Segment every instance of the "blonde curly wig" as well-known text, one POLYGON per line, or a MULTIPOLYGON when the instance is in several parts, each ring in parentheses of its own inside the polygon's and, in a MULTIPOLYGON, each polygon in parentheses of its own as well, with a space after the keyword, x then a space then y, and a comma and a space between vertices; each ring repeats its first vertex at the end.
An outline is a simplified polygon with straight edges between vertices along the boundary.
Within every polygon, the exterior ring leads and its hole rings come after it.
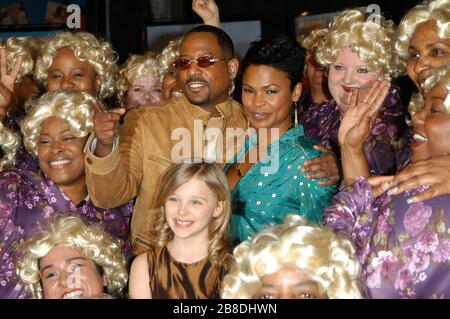
POLYGON ((156 207, 160 208, 155 219, 155 226, 151 237, 156 239, 152 244, 161 247, 166 245, 173 239, 173 233, 169 226, 165 217, 165 211, 164 207, 167 200, 178 188, 193 178, 196 178, 204 182, 217 196, 219 201, 223 201, 224 205, 222 215, 213 218, 209 228, 209 235, 210 241, 208 249, 210 262, 214 266, 224 265, 227 269, 231 262, 231 251, 227 237, 227 232, 228 226, 231 216, 231 204, 230 191, 227 179, 220 166, 216 164, 201 162, 203 163, 184 163, 176 164, 169 168, 162 177, 161 188, 157 196, 156 207))
POLYGON ((416 27, 421 23, 430 20, 436 21, 435 28, 439 37, 443 39, 450 39, 450 3, 448 0, 438 0, 430 2, 426 1, 408 11, 400 23, 398 29, 398 38, 395 44, 395 47, 401 60, 403 71, 410 56, 409 51, 409 46, 416 27))
POLYGON ((40 44, 40 40, 34 37, 10 37, 7 41, 5 46, 6 50, 7 58, 7 64, 8 72, 11 72, 18 57, 22 57, 22 65, 18 75, 15 82, 18 84, 22 81, 25 76, 29 75, 33 75, 35 63, 39 53, 40 44))
POLYGON ((16 134, 7 128, 0 122, 0 146, 2 153, 3 151, 3 156, 0 160, 0 171, 3 169, 8 169, 14 167, 17 153, 19 149, 20 145, 20 137, 16 134))
POLYGON ((378 16, 380 24, 370 21, 358 10, 346 10, 334 17, 333 21, 328 25, 329 32, 319 41, 316 51, 316 61, 326 67, 335 61, 341 50, 350 46, 356 52, 361 59, 366 62, 371 72, 395 77, 401 74, 400 62, 394 47, 396 36, 396 32, 394 24, 391 20, 385 21, 383 17, 378 16))
POLYGON ((127 59, 123 65, 119 69, 117 76, 116 86, 118 98, 123 106, 124 101, 124 97, 129 88, 134 80, 146 76, 151 76, 155 78, 157 82, 160 82, 161 76, 161 67, 159 63, 156 54, 152 52, 149 52, 143 55, 133 55, 127 59))
POLYGON ((174 61, 178 58, 180 45, 183 39, 183 37, 181 37, 176 39, 169 42, 168 44, 157 57, 161 72, 160 75, 160 80, 162 83, 164 76, 174 61))
MULTIPOLYGON (((444 106, 448 115, 450 115, 450 66, 446 65, 439 68, 434 71, 433 75, 426 79, 424 83, 424 87, 425 95, 435 86, 439 84, 443 86, 447 93, 447 97, 444 102, 444 106)), ((411 115, 419 111, 424 107, 425 103, 424 99, 420 93, 414 93, 409 104, 408 109, 411 115)))
POLYGON ((263 276, 275 273, 286 266, 294 266, 307 272, 311 278, 317 283, 322 293, 332 299, 345 299, 362 298, 359 286, 359 278, 361 271, 360 265, 355 255, 355 251, 351 242, 336 234, 330 228, 307 224, 301 216, 295 215, 287 215, 284 224, 272 226, 264 229, 251 240, 244 241, 234 249, 235 262, 228 275, 223 279, 222 298, 229 299, 235 298, 242 299, 253 298, 262 285, 261 280, 263 276))
POLYGON ((320 40, 328 34, 328 28, 317 28, 313 30, 306 36, 301 37, 297 40, 301 45, 305 49, 314 51, 317 47, 318 44, 320 40))
POLYGON ((70 47, 73 51, 75 55, 79 60, 88 62, 93 66, 97 75, 100 79, 100 88, 99 97, 104 98, 113 95, 115 91, 115 83, 117 68, 117 63, 118 55, 112 48, 111 44, 96 37, 92 34, 85 32, 60 32, 47 39, 43 45, 42 51, 36 63, 35 78, 45 87, 47 87, 48 71, 52 64, 54 57, 59 49, 66 47, 70 47))
POLYGON ((85 257, 90 259, 98 265, 103 267, 108 277, 107 292, 114 294, 118 294, 127 283, 128 275, 126 265, 126 260, 121 251, 122 244, 120 240, 114 238, 103 230, 99 224, 86 225, 80 217, 71 215, 64 214, 51 219, 47 228, 38 232, 24 242, 23 250, 24 252, 23 257, 16 263, 16 272, 24 284, 26 290, 30 292, 35 299, 43 299, 43 293, 41 282, 39 264, 39 260, 44 257, 57 245, 64 245, 79 248, 85 257))
POLYGON ((37 99, 31 100, 28 106, 29 109, 26 116, 21 125, 21 130, 23 135, 25 147, 29 153, 37 157, 39 138, 42 123, 48 118, 54 116, 59 118, 67 123, 72 133, 77 137, 85 137, 93 132, 93 124, 94 108, 93 104, 96 99, 86 92, 62 90, 58 90, 53 92, 48 92, 37 99))

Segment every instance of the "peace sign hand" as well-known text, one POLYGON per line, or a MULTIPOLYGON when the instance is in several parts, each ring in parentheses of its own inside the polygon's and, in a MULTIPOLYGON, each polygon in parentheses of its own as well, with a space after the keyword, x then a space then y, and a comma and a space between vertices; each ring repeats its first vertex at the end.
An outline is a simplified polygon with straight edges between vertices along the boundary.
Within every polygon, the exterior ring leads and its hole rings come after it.
POLYGON ((14 66, 10 74, 8 74, 7 61, 6 52, 6 48, 0 46, 0 121, 3 121, 12 103, 15 102, 14 89, 15 82, 22 66, 22 57, 20 56, 15 60, 14 66))
POLYGON ((386 97, 387 97, 389 90, 389 82, 386 80, 381 81, 377 80, 358 103, 358 99, 359 89, 355 89, 352 93, 349 106, 343 117, 339 129, 338 138, 340 145, 345 145, 352 148, 357 147, 362 147, 363 144, 370 135, 371 128, 386 97))

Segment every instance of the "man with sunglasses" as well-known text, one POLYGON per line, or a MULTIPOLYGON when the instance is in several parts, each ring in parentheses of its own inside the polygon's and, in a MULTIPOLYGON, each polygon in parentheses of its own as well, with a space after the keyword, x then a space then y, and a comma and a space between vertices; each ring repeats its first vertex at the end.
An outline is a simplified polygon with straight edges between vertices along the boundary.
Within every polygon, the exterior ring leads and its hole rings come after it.
POLYGON ((119 138, 115 137, 119 127, 120 109, 107 111, 98 106, 94 117, 95 135, 91 137, 86 150, 86 174, 89 194, 95 204, 101 207, 116 207, 136 196, 131 226, 131 234, 134 245, 133 253, 137 254, 149 248, 157 242, 151 235, 156 207, 155 198, 160 186, 160 177, 174 163, 190 157, 200 158, 225 164, 239 147, 230 141, 227 135, 230 129, 243 131, 248 127, 242 105, 230 98, 234 78, 238 70, 239 62, 235 57, 233 44, 229 36, 221 29, 206 24, 190 30, 185 36, 180 46, 180 56, 174 63, 183 96, 169 100, 160 107, 152 108, 140 107, 128 112, 120 131, 119 138))

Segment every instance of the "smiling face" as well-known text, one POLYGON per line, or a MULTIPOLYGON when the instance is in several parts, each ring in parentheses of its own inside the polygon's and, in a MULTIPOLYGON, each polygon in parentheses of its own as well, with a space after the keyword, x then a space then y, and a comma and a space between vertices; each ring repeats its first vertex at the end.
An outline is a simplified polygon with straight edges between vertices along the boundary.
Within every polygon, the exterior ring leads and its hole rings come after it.
POLYGON ((263 65, 249 65, 243 75, 242 101, 252 128, 280 128, 279 134, 280 136, 286 132, 291 125, 291 108, 294 102, 299 99, 301 92, 301 84, 297 83, 293 91, 291 89, 291 82, 286 73, 269 66, 263 65))
POLYGON ((43 293, 45 299, 64 299, 91 298, 99 296, 103 293, 104 288, 107 284, 107 278, 106 274, 101 276, 94 262, 84 256, 79 248, 63 245, 57 245, 51 249, 47 255, 40 259, 39 264, 43 293))
POLYGON ((447 112, 444 106, 444 102, 447 97, 447 93, 442 85, 438 84, 427 93, 425 105, 422 110, 412 115, 412 119, 414 126, 414 142, 410 145, 413 151, 412 162, 428 159, 433 156, 441 155, 445 153, 450 153, 450 116, 447 112))
POLYGON ((286 266, 279 271, 268 275, 264 275, 261 279, 262 287, 257 292, 254 297, 254 299, 310 299, 325 298, 325 296, 320 292, 319 285, 309 277, 306 272, 295 267, 286 266))
POLYGON ((212 65, 204 67, 199 67, 197 63, 193 62, 187 70, 177 70, 178 80, 184 94, 191 103, 206 108, 212 108, 217 104, 225 101, 228 97, 231 78, 236 75, 238 67, 238 61, 234 58, 227 62, 225 53, 220 46, 215 34, 207 32, 195 32, 187 35, 183 40, 180 47, 180 58, 195 59, 206 56, 210 56, 219 59, 225 59, 217 61, 212 65))
POLYGON ((125 106, 127 110, 140 106, 154 106, 159 104, 162 98, 162 89, 160 84, 159 84, 154 76, 144 76, 133 80, 126 94, 125 102, 125 106))
POLYGON ((79 60, 71 49, 67 47, 65 47, 58 50, 54 57, 51 65, 48 71, 47 90, 51 92, 60 89, 69 89, 87 92, 94 96, 98 94, 100 87, 100 83, 94 68, 90 63, 79 60))
POLYGON ((219 201, 216 194, 202 181, 194 177, 177 189, 174 193, 169 196, 165 203, 165 214, 166 220, 174 235, 174 240, 183 239, 190 239, 191 241, 199 243, 199 247, 209 242, 209 226, 213 218, 219 217, 223 210, 223 202, 219 201))
POLYGON ((356 52, 353 52, 351 48, 343 48, 340 52, 335 61, 329 66, 328 85, 329 90, 333 98, 336 102, 342 112, 346 111, 350 102, 352 91, 356 88, 360 88, 360 92, 359 97, 363 96, 365 91, 369 89, 374 82, 379 78, 378 73, 370 72, 366 63, 360 59, 356 52))
POLYGON ((85 181, 83 148, 87 138, 78 138, 71 132, 67 123, 53 115, 42 122, 38 148, 38 158, 40 167, 45 174, 54 182, 63 189, 77 185, 84 185, 85 181))
POLYGON ((442 66, 450 64, 450 39, 443 39, 438 36, 435 29, 436 25, 435 20, 429 20, 417 25, 412 37, 409 49, 410 57, 407 62, 407 74, 414 83, 423 96, 424 94, 424 90, 422 86, 426 79, 433 74, 434 70, 442 66))

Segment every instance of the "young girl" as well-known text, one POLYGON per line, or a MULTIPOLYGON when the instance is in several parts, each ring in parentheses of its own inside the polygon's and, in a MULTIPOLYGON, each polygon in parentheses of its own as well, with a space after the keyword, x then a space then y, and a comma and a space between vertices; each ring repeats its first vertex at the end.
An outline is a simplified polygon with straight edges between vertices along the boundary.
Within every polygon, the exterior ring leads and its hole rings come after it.
POLYGON ((152 238, 156 238, 152 244, 156 247, 140 255, 133 262, 130 273, 129 292, 130 298, 161 298, 182 299, 219 298, 221 282, 231 261, 231 254, 226 235, 231 212, 230 203, 230 192, 226 177, 218 164, 198 163, 183 163, 172 166, 164 175, 161 184, 161 189, 157 197, 157 206, 162 208, 156 220, 152 238))

